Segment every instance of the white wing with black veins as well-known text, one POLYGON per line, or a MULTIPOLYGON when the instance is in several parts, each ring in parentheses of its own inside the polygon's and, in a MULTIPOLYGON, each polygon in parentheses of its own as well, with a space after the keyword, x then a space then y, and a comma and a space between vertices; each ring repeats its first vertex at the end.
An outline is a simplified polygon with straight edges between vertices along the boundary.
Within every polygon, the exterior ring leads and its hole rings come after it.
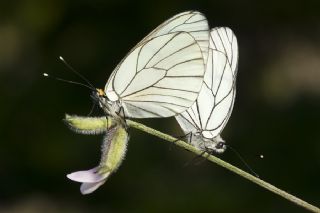
POLYGON ((176 117, 177 120, 183 130, 186 134, 192 132, 192 133, 201 132, 205 138, 213 138, 219 135, 228 121, 232 111, 234 103, 236 91, 236 81, 238 58, 238 49, 237 40, 231 29, 224 27, 220 28, 212 28, 210 35, 209 54, 202 88, 196 101, 189 109, 176 117))
POLYGON ((175 16, 162 24, 154 30, 135 46, 116 68, 111 75, 105 87, 105 92, 108 98, 112 101, 120 101, 124 110, 126 117, 140 118, 157 117, 165 117, 174 116, 188 109, 195 101, 200 91, 203 80, 205 68, 205 63, 204 58, 208 57, 209 35, 208 25, 205 18, 201 13, 194 11, 190 11, 175 16))

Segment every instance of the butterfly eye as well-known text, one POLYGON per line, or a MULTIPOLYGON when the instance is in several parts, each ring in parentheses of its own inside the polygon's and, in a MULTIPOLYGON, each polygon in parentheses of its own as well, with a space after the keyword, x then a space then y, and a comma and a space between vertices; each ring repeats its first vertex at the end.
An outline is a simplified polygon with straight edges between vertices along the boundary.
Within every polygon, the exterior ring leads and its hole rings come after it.
POLYGON ((223 142, 218 142, 216 146, 216 149, 223 149, 225 145, 225 143, 223 142))

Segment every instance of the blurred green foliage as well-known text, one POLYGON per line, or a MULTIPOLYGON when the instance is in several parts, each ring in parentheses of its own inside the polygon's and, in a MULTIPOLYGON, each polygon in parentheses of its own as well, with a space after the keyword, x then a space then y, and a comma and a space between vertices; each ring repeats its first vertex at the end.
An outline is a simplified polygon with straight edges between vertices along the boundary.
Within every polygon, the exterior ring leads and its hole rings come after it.
MULTIPOLYGON (((228 143, 239 151, 253 169, 264 179, 320 207, 319 181, 320 175, 320 15, 320 2, 315 0, 270 1, 217 1, 213 0, 161 1, 104 1, 20 0, 0 2, 0 132, 1 136, 0 145, 0 212, 205 212, 304 212, 300 208, 216 166, 206 162, 199 165, 182 166, 196 156, 158 139, 134 130, 130 131, 131 136, 127 157, 120 169, 98 190, 92 195, 82 196, 79 191, 79 185, 68 180, 65 175, 72 171, 92 168, 99 161, 101 137, 77 135, 68 130, 61 121, 65 113, 87 115, 92 104, 89 91, 83 88, 42 78, 43 71, 69 80, 81 80, 71 72, 57 58, 61 55, 97 87, 103 87, 112 70, 131 48, 150 31, 169 17, 186 10, 199 10, 206 15, 211 26, 229 26, 238 37, 240 51, 237 93, 234 111, 222 136, 228 143), (259 158, 260 153, 264 155, 264 159, 259 158)), ((158 129, 176 135, 182 135, 174 119, 151 119, 140 121, 158 129)), ((230 150, 220 157, 243 168, 238 158, 230 150)))

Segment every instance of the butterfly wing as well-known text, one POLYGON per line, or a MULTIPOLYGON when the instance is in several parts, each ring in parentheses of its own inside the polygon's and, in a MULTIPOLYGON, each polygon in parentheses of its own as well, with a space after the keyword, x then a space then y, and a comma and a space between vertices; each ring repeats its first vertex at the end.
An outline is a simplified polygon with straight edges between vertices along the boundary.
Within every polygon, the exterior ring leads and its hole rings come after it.
POLYGON ((209 28, 208 23, 206 17, 201 13, 197 11, 185 11, 187 12, 180 13, 174 16, 160 25, 150 33, 141 41, 142 43, 154 37, 170 33, 177 32, 187 32, 196 40, 200 47, 203 55, 204 61, 206 61, 208 56, 208 50, 209 28))
POLYGON ((220 134, 227 122, 231 114, 233 108, 236 91, 235 87, 238 61, 238 49, 237 40, 231 29, 223 27, 221 28, 212 28, 210 35, 210 39, 208 60, 206 66, 206 70, 204 78, 204 82, 196 102, 186 111, 176 117, 176 118, 182 129, 185 133, 196 132, 202 132, 202 135, 207 138, 213 138, 220 134))
POLYGON ((105 87, 105 92, 108 98, 112 101, 120 101, 125 113, 126 117, 142 118, 155 117, 167 117, 176 115, 186 110, 193 104, 197 97, 201 88, 203 82, 204 70, 204 62, 203 57, 208 53, 209 37, 208 26, 204 16, 198 12, 187 12, 177 15, 162 24, 136 45, 114 70, 105 87), (207 49, 204 47, 207 42, 207 49), (201 47, 198 43, 201 42, 201 47))

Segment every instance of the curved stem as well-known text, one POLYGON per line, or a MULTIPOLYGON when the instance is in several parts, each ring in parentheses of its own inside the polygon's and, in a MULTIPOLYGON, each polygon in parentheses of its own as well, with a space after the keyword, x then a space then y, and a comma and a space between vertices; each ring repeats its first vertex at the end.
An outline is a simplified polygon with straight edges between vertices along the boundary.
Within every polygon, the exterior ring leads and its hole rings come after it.
POLYGON ((203 151, 197 149, 193 146, 183 141, 177 139, 171 136, 161 132, 139 123, 127 119, 127 124, 131 127, 135 128, 170 142, 174 142, 176 146, 177 145, 189 151, 202 156, 208 160, 217 164, 223 167, 232 172, 237 174, 246 179, 272 192, 296 204, 297 205, 302 207, 312 212, 320 213, 320 209, 319 208, 284 191, 267 182, 263 181, 263 180, 252 175, 232 165, 214 156, 207 153, 203 153, 203 151))

